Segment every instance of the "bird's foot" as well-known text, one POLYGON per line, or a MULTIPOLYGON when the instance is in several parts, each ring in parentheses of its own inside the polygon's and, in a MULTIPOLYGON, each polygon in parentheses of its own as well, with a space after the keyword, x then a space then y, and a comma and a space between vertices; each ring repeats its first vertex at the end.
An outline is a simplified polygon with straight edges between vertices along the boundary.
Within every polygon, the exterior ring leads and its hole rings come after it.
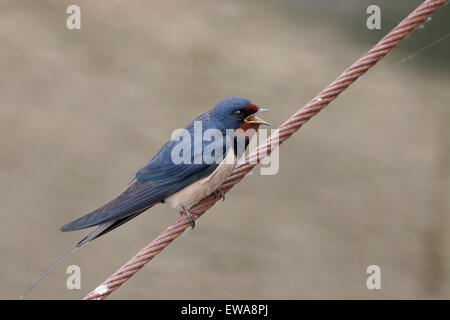
POLYGON ((195 220, 192 214, 183 206, 180 207, 182 208, 185 215, 187 216, 191 223, 191 228, 194 229, 195 225, 195 220))
POLYGON ((221 196, 223 201, 225 201, 225 195, 221 188, 219 188, 214 191, 214 193, 216 199, 219 195, 221 196))

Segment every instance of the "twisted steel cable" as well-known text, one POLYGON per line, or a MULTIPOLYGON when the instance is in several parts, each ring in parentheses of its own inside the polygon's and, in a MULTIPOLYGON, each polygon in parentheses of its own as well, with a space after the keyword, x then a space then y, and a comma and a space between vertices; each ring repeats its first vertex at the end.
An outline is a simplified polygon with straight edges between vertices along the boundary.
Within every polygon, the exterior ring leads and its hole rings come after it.
MULTIPOLYGON (((322 110, 351 84, 372 67, 435 11, 445 4, 448 0, 427 0, 420 5, 374 46, 346 70, 328 86, 294 114, 285 122, 264 142, 239 163, 230 176, 221 186, 222 191, 226 193, 260 162, 264 158, 301 127, 305 123, 322 110)), ((184 215, 179 218, 163 232, 109 277, 99 286, 84 298, 85 300, 104 299, 117 289, 157 255, 167 246, 191 226, 190 220, 184 215)), ((196 220, 201 216, 220 199, 212 195, 201 201, 190 210, 193 215, 196 220)))

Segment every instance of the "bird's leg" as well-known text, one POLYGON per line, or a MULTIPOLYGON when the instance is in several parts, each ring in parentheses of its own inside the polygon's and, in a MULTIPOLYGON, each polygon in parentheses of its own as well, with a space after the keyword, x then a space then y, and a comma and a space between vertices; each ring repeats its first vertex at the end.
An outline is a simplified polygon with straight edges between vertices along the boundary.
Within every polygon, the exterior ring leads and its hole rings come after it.
POLYGON ((183 206, 180 207, 182 208, 184 213, 189 219, 191 223, 191 228, 194 229, 195 225, 195 220, 192 214, 183 206))
POLYGON ((219 188, 215 190, 214 193, 215 197, 217 198, 220 193, 221 196, 223 201, 225 201, 225 195, 221 188, 219 188))

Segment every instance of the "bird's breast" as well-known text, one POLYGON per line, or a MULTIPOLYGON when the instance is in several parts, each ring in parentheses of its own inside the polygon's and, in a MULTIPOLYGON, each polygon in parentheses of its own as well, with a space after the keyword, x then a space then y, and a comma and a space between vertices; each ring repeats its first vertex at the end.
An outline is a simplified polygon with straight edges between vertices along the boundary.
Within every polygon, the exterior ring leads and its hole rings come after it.
POLYGON ((193 183, 165 199, 165 202, 174 208, 181 210, 181 205, 188 209, 207 196, 214 192, 230 175, 234 168, 237 160, 234 154, 233 148, 230 148, 225 157, 212 174, 193 183))

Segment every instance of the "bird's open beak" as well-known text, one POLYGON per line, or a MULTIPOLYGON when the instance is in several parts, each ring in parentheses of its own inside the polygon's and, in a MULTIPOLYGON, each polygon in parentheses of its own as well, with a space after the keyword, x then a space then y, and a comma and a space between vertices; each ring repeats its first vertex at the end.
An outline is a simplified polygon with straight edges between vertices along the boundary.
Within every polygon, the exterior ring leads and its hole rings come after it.
POLYGON ((252 124, 262 124, 266 125, 271 126, 271 124, 260 118, 256 116, 256 114, 270 111, 270 109, 265 109, 259 108, 256 112, 246 118, 245 118, 244 122, 252 124))

